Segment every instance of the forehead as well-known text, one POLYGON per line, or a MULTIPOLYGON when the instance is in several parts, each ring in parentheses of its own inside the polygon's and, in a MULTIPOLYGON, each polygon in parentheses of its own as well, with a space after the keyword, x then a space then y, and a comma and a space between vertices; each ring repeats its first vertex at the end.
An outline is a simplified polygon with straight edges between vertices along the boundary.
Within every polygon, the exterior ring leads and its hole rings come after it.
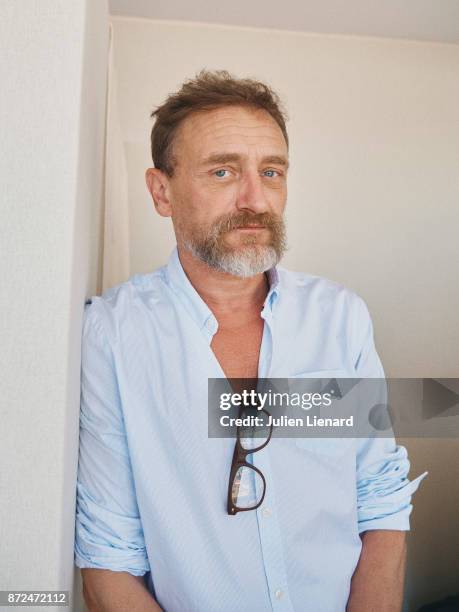
POLYGON ((287 146, 282 131, 277 123, 266 110, 237 106, 228 106, 211 110, 196 112, 187 117, 180 126, 176 138, 174 149, 175 154, 179 157, 183 155, 198 159, 218 151, 233 152, 248 154, 254 150, 264 154, 287 154, 287 146))

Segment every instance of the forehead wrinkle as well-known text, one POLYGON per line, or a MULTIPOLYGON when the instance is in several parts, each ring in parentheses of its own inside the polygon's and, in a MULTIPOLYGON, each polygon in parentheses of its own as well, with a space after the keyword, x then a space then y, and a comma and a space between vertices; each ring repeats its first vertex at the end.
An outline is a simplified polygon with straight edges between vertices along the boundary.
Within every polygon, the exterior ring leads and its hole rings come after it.
POLYGON ((251 138, 259 138, 273 140, 278 140, 283 143, 284 139, 282 133, 274 131, 270 127, 269 129, 258 127, 245 127, 238 125, 231 129, 215 126, 208 131, 218 137, 227 137, 225 138, 235 137, 244 139, 251 138))
MULTIPOLYGON (((229 134, 225 131, 215 130, 209 130, 211 137, 211 144, 219 146, 230 154, 229 148, 234 147, 238 148, 242 147, 247 148, 257 147, 262 148, 268 148, 276 147, 276 151, 272 151, 272 155, 287 149, 283 135, 252 133, 248 134, 240 131, 229 134)), ((196 140, 199 144, 200 149, 207 147, 206 137, 207 133, 199 132, 199 139, 196 140)), ((197 136, 190 135, 193 139, 197 136)))
POLYGON ((270 129, 268 130, 276 129, 277 123, 273 121, 256 122, 256 124, 252 121, 245 122, 244 120, 239 121, 232 117, 226 119, 218 118, 214 119, 213 123, 221 124, 219 125, 223 128, 232 127, 238 128, 245 123, 244 128, 247 129, 253 129, 257 130, 264 129, 270 129))
POLYGON ((174 144, 183 144, 189 153, 186 157, 190 158, 190 152, 194 158, 203 157, 210 146, 216 152, 216 144, 221 153, 221 147, 225 153, 236 153, 243 149, 248 150, 254 147, 262 149, 270 147, 265 156, 285 156, 287 146, 281 129, 271 116, 262 115, 262 120, 259 114, 255 119, 253 113, 244 110, 234 117, 233 109, 218 109, 209 113, 191 115, 179 128, 176 135, 174 144), (205 140, 210 136, 210 142, 205 140), (271 149, 276 144, 276 150, 271 149), (231 150, 234 146, 237 150, 231 150))
POLYGON ((284 143, 283 135, 280 137, 275 134, 269 134, 261 130, 256 129, 256 131, 252 129, 242 130, 235 130, 230 133, 224 128, 220 129, 216 128, 212 129, 209 125, 209 129, 203 130, 195 130, 190 133, 191 140, 192 139, 199 137, 199 142, 204 145, 208 135, 210 135, 213 141, 221 141, 238 144, 254 144, 270 142, 275 143, 284 143))
POLYGON ((209 132, 215 134, 229 129, 235 131, 239 136, 239 131, 242 130, 242 135, 247 132, 266 131, 272 134, 267 137, 274 138, 279 137, 284 140, 282 131, 276 121, 269 115, 263 113, 262 118, 254 118, 254 114, 245 110, 237 113, 239 117, 234 117, 234 113, 228 109, 217 109, 217 111, 211 111, 207 114, 199 114, 191 115, 182 127, 184 131, 199 132, 200 136, 204 133, 209 132))

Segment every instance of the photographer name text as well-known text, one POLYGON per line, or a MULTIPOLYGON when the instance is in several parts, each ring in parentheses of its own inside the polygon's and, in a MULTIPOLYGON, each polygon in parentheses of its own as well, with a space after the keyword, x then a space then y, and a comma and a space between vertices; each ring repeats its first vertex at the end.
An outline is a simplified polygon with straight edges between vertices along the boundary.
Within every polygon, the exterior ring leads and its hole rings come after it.
POLYGON ((314 415, 308 415, 304 418, 294 418, 283 415, 279 417, 274 417, 270 414, 266 420, 262 417, 252 415, 244 417, 231 417, 227 415, 220 416, 220 425, 224 427, 260 427, 264 426, 283 427, 354 427, 354 419, 353 415, 345 418, 334 418, 318 417, 314 415))

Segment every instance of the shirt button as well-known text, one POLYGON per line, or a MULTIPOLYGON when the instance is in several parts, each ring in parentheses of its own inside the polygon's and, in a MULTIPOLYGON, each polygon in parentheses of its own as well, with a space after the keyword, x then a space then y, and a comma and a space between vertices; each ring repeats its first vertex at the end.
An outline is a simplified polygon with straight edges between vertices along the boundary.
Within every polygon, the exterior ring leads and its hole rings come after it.
POLYGON ((275 595, 276 599, 281 599, 283 595, 283 591, 281 589, 277 589, 275 592, 275 595))
POLYGON ((271 516, 272 512, 270 508, 266 507, 267 508, 264 508, 262 512, 263 514, 263 516, 267 518, 271 516))
POLYGON ((207 319, 206 324, 207 329, 212 333, 215 333, 216 331, 216 323, 212 317, 209 317, 209 319, 207 319))

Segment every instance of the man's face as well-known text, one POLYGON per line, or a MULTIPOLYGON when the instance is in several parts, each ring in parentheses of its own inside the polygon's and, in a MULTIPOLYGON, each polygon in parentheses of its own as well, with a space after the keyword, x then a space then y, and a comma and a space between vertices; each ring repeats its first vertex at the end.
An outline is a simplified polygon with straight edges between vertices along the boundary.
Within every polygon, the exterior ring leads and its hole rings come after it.
POLYGON ((169 180, 169 197, 172 217, 178 245, 189 250, 197 257, 218 270, 246 277, 265 271, 277 263, 285 251, 285 229, 282 215, 286 204, 288 155, 287 146, 281 130, 275 121, 266 111, 236 106, 230 106, 208 111, 198 112, 187 118, 179 128, 173 144, 173 154, 176 161, 174 175, 169 180))

